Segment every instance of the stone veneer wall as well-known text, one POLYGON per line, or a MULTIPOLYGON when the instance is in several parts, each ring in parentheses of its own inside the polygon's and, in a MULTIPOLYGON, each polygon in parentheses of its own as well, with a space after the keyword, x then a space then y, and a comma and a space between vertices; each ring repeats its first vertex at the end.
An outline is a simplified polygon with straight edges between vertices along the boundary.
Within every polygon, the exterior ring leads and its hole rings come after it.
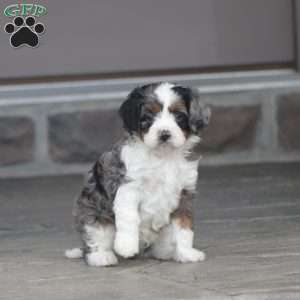
MULTIPOLYGON (((117 113, 118 108, 129 89, 125 89, 113 97, 108 93, 99 92, 101 97, 94 94, 85 93, 84 88, 81 95, 78 99, 74 93, 69 98, 59 93, 51 96, 44 101, 42 94, 39 101, 18 101, 13 99, 22 99, 15 96, 1 105, 0 114, 0 177, 13 176, 21 176, 45 174, 78 173, 87 171, 91 163, 104 151, 122 136, 121 122, 117 113)), ((209 104, 212 109, 212 118, 210 126, 203 134, 203 141, 199 149, 203 155, 202 164, 206 165, 289 161, 300 160, 300 80, 298 87, 296 83, 290 87, 270 87, 255 89, 246 86, 235 91, 234 86, 217 91, 201 90, 203 101, 209 104)), ((25 99, 40 98, 33 92, 25 99)), ((18 92, 22 95, 22 89, 18 92)))

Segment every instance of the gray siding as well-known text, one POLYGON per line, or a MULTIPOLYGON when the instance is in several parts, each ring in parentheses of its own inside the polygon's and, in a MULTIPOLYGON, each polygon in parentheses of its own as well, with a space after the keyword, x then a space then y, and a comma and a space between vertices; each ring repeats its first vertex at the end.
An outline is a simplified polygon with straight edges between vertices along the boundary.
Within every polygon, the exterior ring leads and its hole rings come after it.
MULTIPOLYGON (((0 29, 0 79, 37 76, 87 74, 99 74, 108 72, 139 71, 186 68, 192 68, 273 63, 280 64, 294 62, 293 17, 292 0, 228 0, 224 1, 210 0, 164 0, 160 1, 138 0, 129 0, 119 1, 115 0, 87 1, 75 0, 55 1, 45 0, 40 2, 48 8, 48 15, 39 19, 46 24, 46 32, 41 41, 40 47, 35 49, 26 48, 12 49, 9 44, 9 36, 0 29)), ((10 19, 3 16, 0 20, 1 28, 10 19)), ((2 9, 12 1, 2 0, 0 8, 2 9)))

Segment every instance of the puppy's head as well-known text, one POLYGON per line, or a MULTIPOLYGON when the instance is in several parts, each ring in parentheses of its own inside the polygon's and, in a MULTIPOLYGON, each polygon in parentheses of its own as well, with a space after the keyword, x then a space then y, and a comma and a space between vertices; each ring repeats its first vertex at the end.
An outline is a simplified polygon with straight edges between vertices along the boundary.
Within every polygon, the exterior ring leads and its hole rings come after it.
POLYGON ((123 120, 124 128, 132 135, 136 135, 150 148, 164 147, 169 146, 175 148, 183 146, 189 137, 193 135, 199 136, 202 129, 208 125, 211 110, 200 102, 199 95, 197 91, 187 87, 169 83, 158 83, 156 84, 151 84, 136 88, 129 95, 124 103, 120 107, 120 114, 123 120))

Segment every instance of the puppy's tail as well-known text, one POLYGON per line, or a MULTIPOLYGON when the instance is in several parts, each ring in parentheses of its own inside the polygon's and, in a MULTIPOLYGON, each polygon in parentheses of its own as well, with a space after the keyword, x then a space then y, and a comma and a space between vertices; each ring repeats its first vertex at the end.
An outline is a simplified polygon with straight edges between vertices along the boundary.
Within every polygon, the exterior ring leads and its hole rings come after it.
POLYGON ((70 259, 78 259, 83 257, 83 249, 79 248, 74 248, 72 249, 67 249, 65 252, 65 256, 70 259))

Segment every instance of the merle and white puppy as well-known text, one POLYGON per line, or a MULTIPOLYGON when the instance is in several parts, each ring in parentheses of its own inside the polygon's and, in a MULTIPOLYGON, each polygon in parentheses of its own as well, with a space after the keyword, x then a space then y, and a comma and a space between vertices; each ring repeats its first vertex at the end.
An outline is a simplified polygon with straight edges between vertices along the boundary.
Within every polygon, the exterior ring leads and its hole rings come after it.
POLYGON ((66 251, 66 256, 70 258, 84 257, 89 266, 107 266, 117 264, 118 260, 116 254, 125 258, 132 257, 146 249, 151 256, 158 259, 172 259, 179 262, 194 262, 204 260, 205 254, 193 247, 192 211, 191 204, 197 180, 197 170, 199 158, 192 159, 192 149, 200 140, 199 133, 208 123, 210 116, 210 110, 201 103, 197 91, 181 86, 169 83, 155 83, 134 89, 120 108, 120 113, 127 133, 124 140, 115 145, 110 152, 104 153, 94 165, 90 172, 86 183, 74 207, 74 213, 76 227, 80 234, 83 244, 83 248, 77 248, 66 251))

